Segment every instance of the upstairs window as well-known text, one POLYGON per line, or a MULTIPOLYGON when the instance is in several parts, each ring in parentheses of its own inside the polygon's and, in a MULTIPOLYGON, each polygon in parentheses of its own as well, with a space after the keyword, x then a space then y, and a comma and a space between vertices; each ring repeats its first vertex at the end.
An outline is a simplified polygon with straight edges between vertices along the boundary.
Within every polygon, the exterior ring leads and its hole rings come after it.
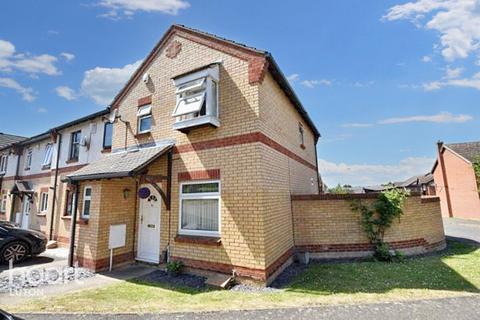
POLYGON ((70 145, 69 156, 69 160, 73 160, 74 161, 78 160, 79 156, 80 147, 81 135, 81 131, 76 131, 71 134, 70 145))
POLYGON ((109 122, 106 122, 104 126, 103 146, 104 149, 111 149, 112 145, 113 131, 113 124, 109 122))
POLYGON ((201 125, 208 124, 218 127, 219 123, 218 116, 219 112, 218 107, 218 92, 219 70, 218 64, 209 67, 191 74, 174 78, 174 82, 176 87, 176 105, 172 114, 176 121, 174 125, 174 129, 182 130, 183 129, 201 125))
POLYGON ((0 174, 2 174, 6 173, 7 169, 8 155, 1 155, 0 158, 0 174))
POLYGON ((42 165, 42 168, 50 168, 52 160, 53 152, 53 145, 51 144, 47 144, 46 146, 44 158, 42 165))
POLYGON ((152 109, 151 105, 146 105, 139 107, 139 108, 137 112, 138 124, 138 133, 147 133, 151 131, 152 119, 152 109))
POLYGON ((31 168, 32 160, 32 149, 28 149, 26 155, 24 168, 25 170, 29 170, 31 168))

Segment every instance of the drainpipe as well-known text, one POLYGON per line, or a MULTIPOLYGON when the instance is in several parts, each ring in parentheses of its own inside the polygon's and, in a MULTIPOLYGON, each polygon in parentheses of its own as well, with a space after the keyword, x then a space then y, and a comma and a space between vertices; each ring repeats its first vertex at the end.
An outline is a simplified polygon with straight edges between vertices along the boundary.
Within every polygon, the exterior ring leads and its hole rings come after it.
MULTIPOLYGON (((20 150, 15 146, 13 147, 16 152, 17 156, 17 161, 14 179, 14 182, 18 180, 19 176, 20 160, 20 150)), ((15 211, 16 199, 17 195, 13 194, 12 203, 10 210, 10 221, 13 222, 15 221, 14 218, 15 213, 13 212, 15 211)))
POLYGON ((53 229, 55 216, 56 200, 57 194, 58 176, 59 162, 60 156, 60 152, 62 140, 62 136, 59 132, 58 135, 57 156, 56 158, 55 173, 53 189, 53 198, 51 216, 50 227, 49 240, 53 240, 53 229))
POLYGON ((74 182, 75 189, 74 204, 73 210, 71 218, 71 230, 69 248, 69 259, 68 263, 69 267, 73 267, 74 263, 74 256, 75 238, 76 230, 77 210, 78 206, 79 188, 79 184, 78 182, 74 182))
POLYGON ((438 140, 437 144, 438 150, 438 160, 441 167, 444 185, 446 195, 447 205, 448 215, 449 217, 453 217, 450 193, 447 177, 446 167, 444 162, 443 151, 442 153, 443 146, 443 142, 438 140))

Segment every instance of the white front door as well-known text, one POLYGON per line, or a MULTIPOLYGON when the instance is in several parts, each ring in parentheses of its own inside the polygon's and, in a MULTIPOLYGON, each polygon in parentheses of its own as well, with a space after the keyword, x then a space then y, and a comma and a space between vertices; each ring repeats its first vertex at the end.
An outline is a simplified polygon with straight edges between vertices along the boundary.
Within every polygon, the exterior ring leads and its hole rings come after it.
POLYGON ((153 263, 159 263, 160 253, 160 226, 161 204, 161 198, 158 192, 151 186, 144 185, 140 188, 148 188, 150 191, 150 195, 145 199, 140 199, 139 204, 139 233, 138 237, 137 260, 153 263))
POLYGON ((22 217, 21 224, 21 228, 24 229, 28 229, 29 227, 29 218, 31 205, 30 198, 26 196, 24 196, 23 203, 22 217))

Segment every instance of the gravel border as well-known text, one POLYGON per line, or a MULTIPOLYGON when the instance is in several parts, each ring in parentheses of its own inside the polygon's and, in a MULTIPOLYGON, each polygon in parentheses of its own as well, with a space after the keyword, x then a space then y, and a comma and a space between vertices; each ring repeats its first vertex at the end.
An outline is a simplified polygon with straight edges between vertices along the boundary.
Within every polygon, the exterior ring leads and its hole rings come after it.
POLYGON ((183 273, 176 276, 173 276, 162 270, 157 270, 143 276, 135 278, 136 280, 149 282, 154 283, 165 284, 196 289, 204 289, 207 287, 205 283, 206 279, 207 278, 199 276, 183 273))

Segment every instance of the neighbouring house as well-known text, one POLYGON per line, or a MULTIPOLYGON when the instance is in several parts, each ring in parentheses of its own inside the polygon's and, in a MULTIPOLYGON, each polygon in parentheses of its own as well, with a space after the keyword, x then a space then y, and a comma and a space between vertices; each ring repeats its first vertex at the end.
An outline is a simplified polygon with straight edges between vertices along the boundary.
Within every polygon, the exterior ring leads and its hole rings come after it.
POLYGON ((430 196, 435 195, 435 187, 433 174, 427 173, 428 174, 414 176, 409 178, 404 181, 398 182, 394 182, 390 184, 377 185, 358 188, 354 188, 356 190, 362 189, 360 193, 377 193, 392 188, 402 188, 414 193, 418 193, 426 196, 430 196))
MULTIPOLYGON (((268 283, 293 261, 295 254, 307 252, 319 257, 334 258, 371 255, 372 247, 362 229, 359 216, 350 210, 351 199, 372 200, 376 195, 323 195, 323 185, 318 172, 316 146, 320 134, 270 53, 180 25, 173 25, 160 40, 106 110, 52 129, 45 133, 8 146, 13 165, 6 178, 8 218, 21 224, 42 230, 62 244, 70 243, 71 260, 96 271, 136 261, 158 264, 168 261, 182 261, 187 268, 214 271, 268 283), (51 143, 51 160, 45 161, 51 143), (34 210, 35 217, 24 218, 34 210), (49 168, 42 168, 49 161, 49 168)), ((410 253, 421 253, 443 248, 445 244, 438 198, 425 199, 415 195, 408 199, 405 216, 385 236, 391 247, 410 253)))
POLYGON ((66 183, 60 182, 66 175, 101 157, 103 152, 110 152, 112 132, 110 123, 105 124, 101 117, 109 114, 109 109, 98 112, 54 128, 48 131, 30 138, 25 138, 18 142, 5 145, 0 151, 8 162, 7 169, 1 177, 2 204, 0 207, 5 214, 4 218, 17 223, 24 228, 34 229, 46 233, 51 240, 58 240, 60 244, 67 245, 69 241, 71 224, 70 220, 73 196, 66 183))
POLYGON ((442 142, 437 142, 438 154, 437 159, 432 169, 436 187, 436 194, 441 198, 441 205, 442 215, 446 217, 453 217, 473 219, 480 219, 480 196, 478 186, 478 178, 475 174, 473 164, 480 155, 480 141, 472 142, 446 144, 442 142))
POLYGON ((10 150, 9 146, 13 144, 21 141, 27 139, 26 137, 2 133, 0 131, 0 220, 6 219, 6 215, 8 200, 8 195, 7 191, 2 188, 4 181, 4 177, 9 174, 10 167, 13 168, 13 166, 8 166, 9 159, 10 155, 10 150))

